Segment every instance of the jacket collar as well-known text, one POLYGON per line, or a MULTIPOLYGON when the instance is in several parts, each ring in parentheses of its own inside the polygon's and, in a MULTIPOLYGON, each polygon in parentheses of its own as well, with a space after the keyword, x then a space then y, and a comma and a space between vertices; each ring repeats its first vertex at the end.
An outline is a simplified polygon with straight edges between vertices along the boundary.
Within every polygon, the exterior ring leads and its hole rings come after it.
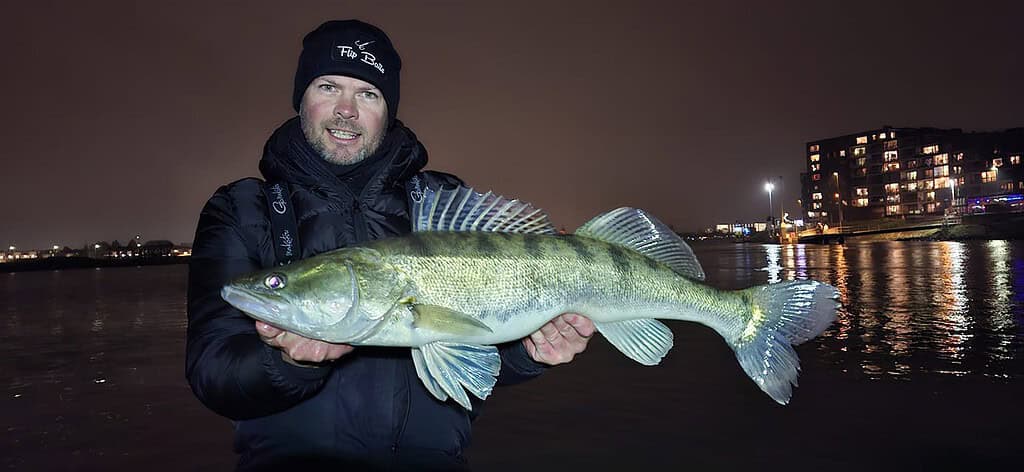
MULTIPOLYGON (((271 136, 265 146, 259 169, 267 181, 285 181, 309 187, 322 189, 332 194, 353 194, 330 167, 310 146, 303 135, 298 116, 283 123, 271 136)), ((404 126, 399 120, 395 120, 377 151, 365 161, 368 165, 362 165, 354 172, 373 172, 361 195, 372 201, 380 192, 396 182, 404 181, 422 169, 427 164, 427 152, 411 130, 404 126)))

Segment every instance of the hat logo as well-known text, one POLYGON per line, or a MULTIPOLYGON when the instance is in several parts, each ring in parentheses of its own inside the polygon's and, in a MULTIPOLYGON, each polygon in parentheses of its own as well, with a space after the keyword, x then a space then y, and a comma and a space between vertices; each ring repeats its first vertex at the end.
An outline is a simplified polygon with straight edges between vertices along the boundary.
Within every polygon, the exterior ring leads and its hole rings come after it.
POLYGON ((358 60, 372 67, 382 74, 386 72, 383 64, 377 61, 375 55, 364 49, 369 45, 376 41, 359 42, 354 40, 354 46, 350 45, 335 45, 336 59, 358 60))

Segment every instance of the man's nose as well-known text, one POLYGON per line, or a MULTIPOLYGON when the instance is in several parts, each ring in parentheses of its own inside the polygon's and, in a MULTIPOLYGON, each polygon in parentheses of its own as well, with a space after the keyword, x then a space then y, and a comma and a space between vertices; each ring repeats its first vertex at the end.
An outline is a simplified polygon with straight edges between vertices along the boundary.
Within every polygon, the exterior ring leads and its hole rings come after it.
POLYGON ((335 115, 343 119, 353 119, 358 118, 358 108, 354 99, 354 97, 343 97, 338 100, 335 106, 335 115))

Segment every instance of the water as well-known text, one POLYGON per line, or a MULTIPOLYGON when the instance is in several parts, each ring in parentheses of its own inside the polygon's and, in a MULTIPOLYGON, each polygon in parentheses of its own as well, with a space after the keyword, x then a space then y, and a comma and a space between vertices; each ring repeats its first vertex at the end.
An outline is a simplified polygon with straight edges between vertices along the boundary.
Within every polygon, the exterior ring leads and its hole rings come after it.
MULTIPOLYGON (((643 367, 625 358, 598 337, 572 365, 559 367, 526 384, 497 389, 476 424, 470 459, 476 470, 555 470, 567 465, 579 470, 608 470, 627 467, 639 470, 732 470, 750 468, 773 470, 913 470, 954 469, 993 470, 1021 464, 1024 385, 1024 242, 906 242, 813 246, 698 244, 694 247, 714 287, 735 288, 797 278, 814 278, 839 286, 844 304, 837 321, 823 336, 798 348, 804 369, 790 406, 777 406, 743 375, 731 352, 711 330, 695 324, 671 322, 677 345, 659 367, 643 367)), ((0 347, 0 465, 18 470, 225 470, 233 464, 229 423, 204 409, 193 397, 183 379, 185 266, 163 266, 5 274, 0 275, 0 320, 6 337, 0 347)))

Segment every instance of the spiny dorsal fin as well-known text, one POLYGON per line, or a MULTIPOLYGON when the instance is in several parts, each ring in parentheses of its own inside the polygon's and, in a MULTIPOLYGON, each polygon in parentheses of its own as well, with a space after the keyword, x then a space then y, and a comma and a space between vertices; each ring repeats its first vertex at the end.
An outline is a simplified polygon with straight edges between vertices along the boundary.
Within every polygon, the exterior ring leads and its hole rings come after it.
POLYGON ((704 280, 705 274, 691 248, 673 231, 652 216, 639 209, 625 207, 609 211, 590 220, 577 230, 575 234, 629 248, 666 265, 678 274, 700 281, 704 280))
POLYGON ((427 188, 421 200, 413 206, 413 231, 474 231, 549 234, 555 234, 555 229, 548 220, 547 214, 528 203, 507 199, 489 192, 481 194, 468 187, 457 187, 453 189, 434 190, 427 188))

